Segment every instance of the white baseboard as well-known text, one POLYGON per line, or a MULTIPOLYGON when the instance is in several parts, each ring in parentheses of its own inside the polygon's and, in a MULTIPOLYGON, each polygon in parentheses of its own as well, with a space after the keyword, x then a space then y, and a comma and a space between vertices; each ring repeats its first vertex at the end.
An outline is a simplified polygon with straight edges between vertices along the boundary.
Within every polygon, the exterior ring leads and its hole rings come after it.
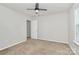
POLYGON ((38 39, 36 38, 32 38, 31 36, 31 39, 38 39))
POLYGON ((49 41, 56 42, 68 44, 68 42, 60 41, 51 40, 42 38, 31 38, 34 39, 44 40, 49 41))
POLYGON ((26 41, 27 40, 24 40, 17 42, 8 46, 1 48, 0 47, 0 51, 11 47, 21 43, 26 41))
POLYGON ((38 38, 40 40, 44 40, 48 41, 57 42, 61 43, 68 44, 68 42, 59 41, 51 40, 46 39, 48 40, 44 39, 38 38))

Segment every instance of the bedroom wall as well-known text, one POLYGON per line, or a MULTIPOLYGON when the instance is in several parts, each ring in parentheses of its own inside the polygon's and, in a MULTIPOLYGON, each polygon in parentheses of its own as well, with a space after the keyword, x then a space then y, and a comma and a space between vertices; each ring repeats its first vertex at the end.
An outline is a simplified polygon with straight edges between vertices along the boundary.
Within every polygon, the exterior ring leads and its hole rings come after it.
POLYGON ((26 19, 24 18, 27 18, 23 15, 17 12, 5 7, 1 5, 0 6, 0 50, 7 48, 16 44, 20 43, 24 41, 26 41, 26 19))
POLYGON ((57 42, 68 43, 68 22, 69 18, 68 14, 69 16, 68 12, 61 12, 59 13, 54 14, 45 16, 39 16, 37 20, 38 20, 38 38, 44 40, 53 41, 57 42))

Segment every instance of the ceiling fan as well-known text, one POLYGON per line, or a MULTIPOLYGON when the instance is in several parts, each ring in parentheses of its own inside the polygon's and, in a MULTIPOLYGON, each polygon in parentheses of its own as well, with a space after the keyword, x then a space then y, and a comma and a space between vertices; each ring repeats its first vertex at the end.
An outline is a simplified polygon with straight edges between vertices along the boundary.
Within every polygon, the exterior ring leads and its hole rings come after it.
POLYGON ((39 3, 37 3, 36 2, 35 7, 34 9, 32 8, 28 8, 27 10, 35 10, 35 11, 37 15, 39 11, 47 11, 47 9, 39 8, 39 3))

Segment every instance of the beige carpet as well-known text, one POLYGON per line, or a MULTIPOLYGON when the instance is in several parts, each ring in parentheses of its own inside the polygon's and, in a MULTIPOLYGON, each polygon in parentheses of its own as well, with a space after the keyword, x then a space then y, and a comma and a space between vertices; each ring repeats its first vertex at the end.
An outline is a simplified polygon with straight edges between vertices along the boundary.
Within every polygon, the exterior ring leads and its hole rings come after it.
POLYGON ((19 44, 10 48, 6 49, 2 51, 0 51, 0 54, 3 55, 73 55, 73 53, 69 46, 66 44, 54 42, 47 41, 41 40, 32 39, 28 39, 27 41, 19 44))

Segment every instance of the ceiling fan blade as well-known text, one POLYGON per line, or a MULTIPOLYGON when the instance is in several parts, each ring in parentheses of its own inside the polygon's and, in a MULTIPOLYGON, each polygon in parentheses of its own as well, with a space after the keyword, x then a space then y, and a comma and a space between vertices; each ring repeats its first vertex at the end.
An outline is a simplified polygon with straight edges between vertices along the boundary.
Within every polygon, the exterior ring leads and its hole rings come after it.
POLYGON ((35 5, 36 6, 34 7, 39 9, 39 3, 36 3, 35 5))
POLYGON ((36 9, 32 9, 28 8, 27 10, 34 10, 36 9))
POLYGON ((47 9, 38 9, 41 11, 47 11, 47 9))

